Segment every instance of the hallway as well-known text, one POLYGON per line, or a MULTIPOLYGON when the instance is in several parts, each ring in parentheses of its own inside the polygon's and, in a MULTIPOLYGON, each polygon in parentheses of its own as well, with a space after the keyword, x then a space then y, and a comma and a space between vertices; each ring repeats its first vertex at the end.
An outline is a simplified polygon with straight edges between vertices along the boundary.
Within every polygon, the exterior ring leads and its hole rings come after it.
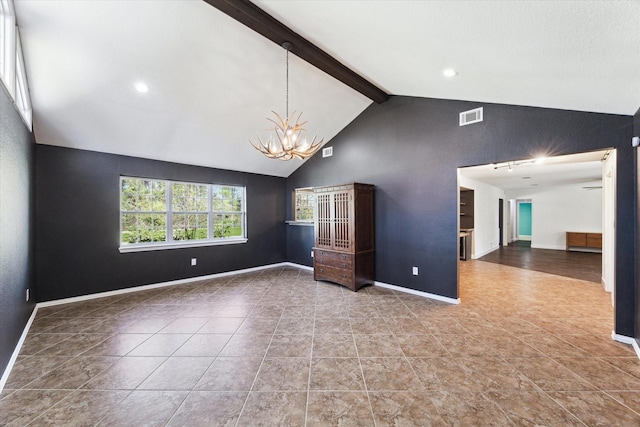
POLYGON ((531 241, 516 241, 500 248, 480 258, 478 260, 494 263, 573 278, 597 283, 601 283, 602 271, 602 253, 554 250, 531 248, 531 241))

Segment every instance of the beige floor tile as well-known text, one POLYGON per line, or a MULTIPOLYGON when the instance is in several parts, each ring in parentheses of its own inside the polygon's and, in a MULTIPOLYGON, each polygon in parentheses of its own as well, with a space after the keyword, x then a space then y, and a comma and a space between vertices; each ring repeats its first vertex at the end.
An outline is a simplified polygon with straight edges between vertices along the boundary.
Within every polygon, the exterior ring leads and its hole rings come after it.
POLYGON ((214 359, 210 357, 170 357, 140 384, 137 388, 143 390, 191 390, 209 367, 214 359))
POLYGON ((307 396, 307 392, 251 392, 248 397, 237 424, 238 427, 251 427, 292 426, 302 426, 305 422, 305 412, 307 396))
POLYGON ((266 356, 271 358, 278 357, 304 357, 309 358, 311 354, 312 344, 312 335, 290 335, 274 335, 269 346, 266 356))
POLYGON ((307 412, 307 425, 312 426, 321 426, 334 427, 332 426, 356 427, 375 426, 370 403, 366 393, 362 392, 318 391, 311 391, 309 394, 307 412))
POLYGON ((402 390, 422 390, 424 387, 414 372, 410 364, 403 358, 361 358, 360 360, 367 389, 377 391, 402 390))
POLYGON ((132 392, 116 407, 109 412, 97 425, 100 426, 116 426, 120 427, 129 426, 133 427, 145 425, 148 426, 161 426, 166 424, 187 396, 188 392, 184 391, 136 391, 132 392))
POLYGON ((117 362, 121 358, 112 356, 78 356, 52 370, 25 386, 26 388, 35 389, 75 389, 80 387, 87 382, 98 375, 117 362))
POLYGON ((583 422, 588 425, 614 426, 635 426, 640 425, 640 414, 631 410, 603 392, 586 392, 573 391, 569 392, 551 392, 549 395, 583 422))
POLYGON ((403 351, 393 335, 354 335, 357 349, 359 357, 399 357, 403 356, 403 351))
POLYGON ((321 358, 342 357, 353 358, 357 357, 357 352, 353 336, 349 334, 317 334, 313 336, 313 358, 321 358))
POLYGON ((376 427, 389 427, 404 426, 408 427, 439 426, 444 426, 448 425, 439 413, 425 392, 388 391, 382 392, 374 391, 369 393, 373 413, 375 417, 376 427))
POLYGON ((289 266, 118 296, 39 309, 0 399, 0 425, 34 425, 195 425, 375 425, 379 426, 476 425, 635 425, 640 411, 640 362, 630 346, 612 342, 613 316, 609 295, 597 284, 478 261, 460 262, 460 304, 453 305, 370 285, 356 293, 335 284, 313 281, 312 274, 289 266))
POLYGON ((309 358, 271 358, 267 357, 262 363, 254 384, 252 389, 258 391, 306 391, 309 383, 309 376, 310 362, 309 358))
POLYGON ((156 369, 167 359, 164 357, 123 357, 104 371, 82 386, 83 389, 106 390, 117 390, 134 389, 139 385, 156 369))
POLYGON ((2 425, 11 426, 24 426, 28 424, 37 417, 70 394, 71 390, 18 390, 3 397, 0 401, 0 413, 2 425))
POLYGON ((217 356, 233 336, 230 334, 194 334, 173 353, 174 356, 190 356, 194 357, 217 356))
POLYGON ((130 391, 105 391, 83 390, 76 390, 33 422, 33 425, 42 426, 64 426, 68 427, 81 426, 92 426, 96 424, 110 411, 115 408, 129 395, 130 391))
POLYGON ((167 425, 172 426, 207 427, 213 427, 218 426, 223 427, 235 425, 242 409, 248 393, 246 392, 221 392, 195 391, 190 393, 171 419, 167 425))
POLYGON ((360 364, 358 358, 313 358, 311 365, 311 369, 310 390, 365 390, 360 364))
POLYGON ((260 357, 246 358, 248 357, 217 357, 200 379, 195 387, 196 390, 220 391, 250 391, 263 359, 260 357))

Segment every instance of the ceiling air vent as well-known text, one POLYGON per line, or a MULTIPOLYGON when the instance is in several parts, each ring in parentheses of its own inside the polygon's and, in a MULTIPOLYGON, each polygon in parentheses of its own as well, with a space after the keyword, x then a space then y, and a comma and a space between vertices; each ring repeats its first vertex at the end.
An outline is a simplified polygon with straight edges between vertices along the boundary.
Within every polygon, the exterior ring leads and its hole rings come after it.
POLYGON ((460 113, 459 120, 459 126, 463 126, 483 121, 483 107, 482 107, 471 110, 466 111, 460 113))
POLYGON ((327 148, 323 148, 322 152, 322 156, 323 158, 327 157, 331 157, 333 154, 333 148, 331 147, 325 147, 327 148))

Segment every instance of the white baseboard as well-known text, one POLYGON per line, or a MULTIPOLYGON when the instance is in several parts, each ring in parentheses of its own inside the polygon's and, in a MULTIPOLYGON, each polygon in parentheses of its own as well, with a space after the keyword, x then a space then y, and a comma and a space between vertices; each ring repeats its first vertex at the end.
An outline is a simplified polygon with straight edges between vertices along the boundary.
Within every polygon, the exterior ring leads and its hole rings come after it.
POLYGON ((287 262, 282 264, 289 266, 313 272, 313 267, 299 264, 295 263, 287 262))
POLYGON ((526 241, 531 241, 531 236, 529 235, 519 235, 517 239, 517 240, 526 241))
POLYGON ((535 249, 539 249, 556 250, 566 251, 566 246, 558 245, 553 245, 537 244, 533 245, 532 243, 531 248, 535 249))
POLYGON ((615 341, 620 342, 626 344, 632 345, 639 359, 640 359, 640 347, 637 342, 635 338, 618 334, 615 333, 615 331, 612 331, 612 339, 615 341))
POLYGON ((305 266, 288 262, 284 262, 269 265, 238 270, 171 281, 147 285, 137 286, 120 290, 110 291, 87 295, 56 300, 49 301, 36 304, 32 313, 24 329, 20 339, 5 370, 0 379, 0 391, 1 393, 6 383, 32 323, 40 307, 46 307, 101 298, 135 292, 164 287, 177 285, 227 276, 257 271, 285 266, 289 266, 313 271, 312 267, 305 266))
POLYGON ((474 254, 472 259, 477 259, 482 257, 500 248, 499 246, 494 246, 496 247, 493 247, 484 251, 479 252, 474 254))
POLYGON ((137 286, 118 290, 61 299, 38 303, 36 307, 45 307, 76 302, 112 296, 164 287, 177 285, 206 280, 234 275, 239 274, 258 271, 273 268, 287 266, 303 267, 298 265, 286 262, 269 265, 213 274, 204 276, 200 276, 153 284, 137 286))
POLYGON ((451 304, 460 304, 460 298, 456 299, 435 294, 415 290, 394 285, 376 281, 375 280, 374 285, 377 286, 411 294, 427 298, 444 302, 451 304))
POLYGON ((26 338, 31 325, 35 317, 38 310, 37 305, 36 305, 33 310, 31 315, 15 348, 13 353, 10 359, 0 380, 0 393, 2 392, 17 358, 24 342, 26 338))

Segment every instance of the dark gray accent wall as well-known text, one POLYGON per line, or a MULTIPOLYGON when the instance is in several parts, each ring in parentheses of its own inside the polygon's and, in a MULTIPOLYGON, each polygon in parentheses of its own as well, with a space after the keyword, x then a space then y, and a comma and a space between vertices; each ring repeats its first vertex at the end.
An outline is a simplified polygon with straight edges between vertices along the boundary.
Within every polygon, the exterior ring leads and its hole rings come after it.
POLYGON ((285 178, 274 177, 72 149, 38 144, 36 149, 36 284, 38 301, 46 301, 230 271, 282 262, 286 260, 285 212, 285 178), (196 182, 246 185, 247 225, 248 243, 130 253, 119 253, 119 180, 121 175, 196 182), (197 258, 197 265, 192 267, 190 263, 191 258, 197 258))
POLYGON ((34 254, 32 241, 33 229, 33 167, 34 139, 15 108, 13 102, 0 83, 0 377, 5 370, 33 310, 35 303, 26 301, 26 289, 33 290, 33 276, 34 254))
MULTIPOLYGON (((356 181, 376 185, 376 280, 382 282, 458 299, 458 226, 457 207, 458 199, 457 168, 490 163, 532 158, 541 155, 562 155, 613 147, 618 149, 617 164, 616 309, 616 333, 633 337, 637 311, 635 295, 635 176, 633 156, 630 141, 633 123, 631 116, 601 114, 518 106, 397 96, 382 104, 373 104, 326 145, 335 147, 333 157, 314 156, 287 179, 288 210, 292 209, 290 193, 294 188, 338 184, 356 181), (459 112, 484 106, 484 122, 462 127, 458 126, 459 112), (412 266, 419 266, 420 276, 412 276, 412 266)), ((299 227, 287 227, 288 259, 311 266, 310 252, 314 238, 299 227)))

